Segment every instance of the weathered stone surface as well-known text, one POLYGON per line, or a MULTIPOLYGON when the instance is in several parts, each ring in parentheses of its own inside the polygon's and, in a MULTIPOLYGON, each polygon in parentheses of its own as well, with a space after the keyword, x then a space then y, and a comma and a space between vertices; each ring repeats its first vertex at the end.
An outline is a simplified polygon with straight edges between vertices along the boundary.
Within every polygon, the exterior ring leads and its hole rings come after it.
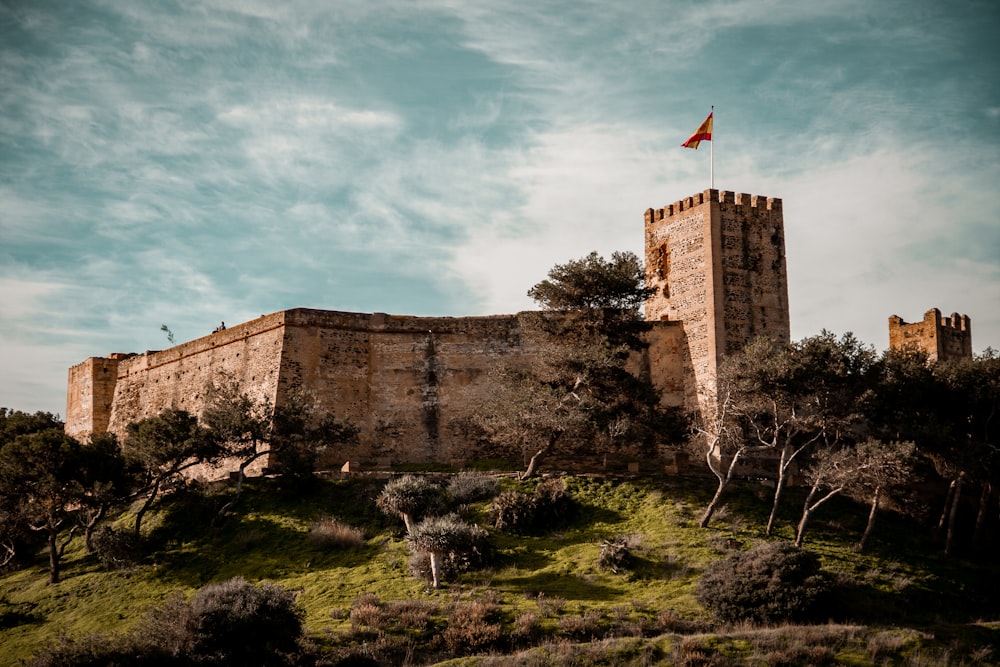
POLYGON ((927 353, 929 361, 940 361, 972 358, 971 321, 968 316, 955 313, 943 318, 939 309, 934 308, 927 311, 922 321, 909 324, 896 315, 889 316, 889 336, 891 349, 902 349, 908 347, 914 347, 927 353))
POLYGON ((715 398, 715 381, 718 364, 724 355, 738 350, 751 338, 762 335, 784 343, 790 340, 790 331, 785 258, 783 216, 781 200, 711 189, 662 208, 646 210, 646 258, 647 284, 658 291, 646 302, 646 317, 651 320, 669 320, 682 322, 687 348, 687 362, 694 377, 694 391, 685 393, 685 405, 694 410, 713 405, 715 398))
MULTIPOLYGON (((210 385, 226 377, 235 380, 251 398, 280 405, 295 391, 306 391, 320 407, 360 427, 359 445, 330 452, 321 465, 334 469, 405 463, 469 461, 481 456, 469 433, 469 418, 491 393, 487 373, 500 362, 530 365, 539 353, 539 341, 529 323, 534 313, 482 317, 434 318, 299 309, 274 313, 162 351, 89 359, 69 370, 66 432, 78 437, 106 430, 123 436, 128 424, 174 406, 200 415, 210 385)), ((649 378, 660 393, 662 404, 697 409, 713 403, 718 360, 757 334, 787 341, 789 330, 781 200, 708 190, 664 208, 646 211, 646 279, 658 292, 646 303, 646 316, 653 326, 647 337, 649 347, 629 360, 632 372, 649 378)), ((198 472, 205 476, 223 476, 230 465, 198 472)))

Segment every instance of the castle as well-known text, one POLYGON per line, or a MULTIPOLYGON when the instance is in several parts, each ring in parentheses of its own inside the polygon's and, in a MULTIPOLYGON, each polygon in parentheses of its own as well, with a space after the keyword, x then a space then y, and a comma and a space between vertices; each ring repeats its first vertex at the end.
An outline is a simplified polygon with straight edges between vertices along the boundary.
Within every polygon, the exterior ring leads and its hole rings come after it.
MULTIPOLYGON (((331 453, 321 465, 340 467, 346 460, 376 467, 404 463, 460 463, 479 457, 468 434, 469 417, 490 392, 488 372, 499 362, 530 365, 540 346, 528 323, 530 313, 481 317, 421 317, 337 312, 297 308, 267 315, 161 351, 93 357, 69 369, 66 432, 77 437, 108 431, 123 436, 128 424, 174 406, 199 415, 205 406, 207 388, 224 375, 237 381, 250 398, 281 404, 292 392, 305 391, 324 409, 360 428, 359 443, 331 453)), ((645 262, 648 286, 656 289, 645 305, 648 348, 633 361, 634 371, 648 377, 659 392, 662 403, 697 410, 714 402, 716 369, 722 357, 760 334, 784 343, 790 339, 782 200, 710 189, 663 207, 645 211, 645 262)))

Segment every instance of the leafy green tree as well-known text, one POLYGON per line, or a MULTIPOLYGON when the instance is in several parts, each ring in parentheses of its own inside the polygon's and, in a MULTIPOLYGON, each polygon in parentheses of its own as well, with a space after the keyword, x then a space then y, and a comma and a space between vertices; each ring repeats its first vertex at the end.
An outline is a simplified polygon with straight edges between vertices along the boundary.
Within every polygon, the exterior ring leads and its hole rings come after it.
POLYGON ((134 536, 137 541, 141 535, 141 523, 145 514, 155 501, 161 491, 173 484, 180 482, 182 472, 198 464, 215 462, 226 453, 218 436, 198 423, 198 419, 185 410, 170 408, 153 417, 143 419, 128 425, 124 451, 127 462, 138 471, 140 488, 138 494, 146 494, 146 499, 136 513, 134 527, 134 536))
POLYGON ((545 311, 562 313, 565 317, 555 321, 561 331, 575 337, 606 339, 612 346, 623 345, 629 349, 639 349, 645 346, 639 336, 651 327, 641 316, 641 308, 656 289, 645 286, 645 272, 641 261, 633 252, 612 252, 611 261, 605 260, 594 252, 583 258, 556 265, 548 273, 548 279, 539 282, 527 292, 545 311))
POLYGON ((652 291, 644 285, 645 277, 641 262, 633 253, 615 252, 609 262, 595 254, 554 267, 547 278, 527 292, 542 308, 542 312, 521 318, 526 337, 537 343, 537 354, 531 367, 497 367, 493 373, 494 392, 477 413, 474 420, 491 442, 506 453, 520 448, 528 462, 523 478, 534 476, 542 459, 558 449, 567 452, 611 452, 638 447, 648 452, 658 439, 672 438, 683 424, 677 413, 659 406, 659 398, 649 382, 629 372, 628 360, 646 346, 641 335, 652 326, 643 319, 640 308, 652 291))
MULTIPOLYGON (((0 566, 6 565, 14 560, 18 553, 19 547, 30 541, 31 531, 23 514, 24 508, 16 489, 11 489, 12 493, 0 495, 0 566)), ((0 411, 0 450, 20 436, 28 435, 49 430, 62 431, 63 423, 57 416, 47 412, 28 413, 3 407, 0 411)))
POLYGON ((86 548, 90 554, 94 552, 93 535, 110 508, 128 498, 134 490, 135 478, 129 473, 122 449, 115 435, 110 433, 94 434, 88 443, 80 447, 80 480, 83 490, 83 496, 76 517, 84 530, 86 548))
POLYGON ((40 411, 31 413, 0 407, 0 447, 9 442, 13 441, 17 436, 40 432, 50 429, 62 429, 65 425, 57 416, 51 413, 40 411))
POLYGON ((914 459, 915 447, 913 442, 885 442, 877 440, 866 440, 858 445, 858 455, 865 463, 848 489, 849 494, 856 498, 868 501, 870 506, 869 515, 863 534, 856 546, 858 552, 864 551, 872 534, 877 516, 881 506, 896 491, 912 480, 914 472, 914 459))
POLYGON ((441 581, 442 561, 446 559, 457 560, 467 557, 466 553, 482 550, 486 542, 486 532, 480 527, 468 524, 452 514, 440 517, 429 517, 416 524, 406 539, 414 551, 427 553, 430 558, 432 588, 438 588, 441 581))
POLYGON ((791 467, 807 452, 817 447, 836 448, 846 441, 851 442, 864 429, 862 401, 872 382, 876 358, 875 350, 864 345, 849 333, 838 338, 827 330, 818 335, 785 345, 779 345, 762 338, 755 339, 730 361, 730 374, 734 408, 745 436, 777 457, 775 492, 765 534, 772 533, 778 509, 791 467))
POLYGON ((957 513, 964 484, 979 484, 981 491, 974 540, 979 538, 992 493, 992 487, 1000 477, 1000 445, 998 441, 1000 405, 1000 358, 989 348, 985 353, 972 359, 936 363, 933 367, 934 376, 944 388, 944 399, 939 403, 942 419, 947 425, 947 435, 925 444, 924 453, 931 458, 939 472, 950 484, 939 528, 946 528, 945 553, 949 555, 953 552, 957 513))
POLYGON ((46 535, 49 558, 49 583, 60 582, 60 560, 77 529, 74 513, 78 505, 85 501, 84 488, 80 480, 82 461, 80 443, 59 430, 51 428, 16 437, 0 449, 0 495, 11 508, 14 515, 32 530, 46 535))
POLYGON ((424 477, 413 475, 405 475, 390 480, 382 490, 376 500, 376 506, 384 513, 397 516, 403 520, 408 534, 412 534, 414 527, 423 517, 440 511, 445 505, 445 494, 442 488, 424 477))
POLYGON ((354 439, 357 435, 357 428, 317 409, 304 393, 292 392, 281 405, 276 407, 266 400, 252 400, 242 389, 237 381, 225 377, 210 387, 208 404, 202 415, 203 424, 223 444, 225 456, 239 460, 235 497, 223 508, 222 513, 235 505, 239 500, 246 469, 262 457, 270 457, 270 469, 281 474, 303 477, 312 476, 318 455, 324 448, 354 439))

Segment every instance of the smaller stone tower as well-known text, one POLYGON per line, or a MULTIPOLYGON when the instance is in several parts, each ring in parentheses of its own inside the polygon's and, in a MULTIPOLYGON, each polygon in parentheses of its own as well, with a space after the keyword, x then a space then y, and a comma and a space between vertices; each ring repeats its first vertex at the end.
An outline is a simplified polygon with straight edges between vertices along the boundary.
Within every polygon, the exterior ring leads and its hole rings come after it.
POLYGON ((922 321, 911 323, 904 322, 897 314, 889 317, 889 340, 891 349, 901 349, 907 347, 913 347, 926 351, 929 361, 942 361, 972 358, 971 321, 968 316, 955 313, 943 318, 939 309, 933 308, 926 312, 922 321))

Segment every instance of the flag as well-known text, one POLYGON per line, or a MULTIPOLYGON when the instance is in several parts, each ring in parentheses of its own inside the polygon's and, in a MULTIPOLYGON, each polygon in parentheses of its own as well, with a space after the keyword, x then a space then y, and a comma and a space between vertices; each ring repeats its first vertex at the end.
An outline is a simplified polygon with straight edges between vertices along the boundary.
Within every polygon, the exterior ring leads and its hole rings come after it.
POLYGON ((686 140, 681 146, 688 148, 697 149, 701 141, 712 141, 712 136, 713 120, 714 110, 700 126, 697 131, 686 140))

